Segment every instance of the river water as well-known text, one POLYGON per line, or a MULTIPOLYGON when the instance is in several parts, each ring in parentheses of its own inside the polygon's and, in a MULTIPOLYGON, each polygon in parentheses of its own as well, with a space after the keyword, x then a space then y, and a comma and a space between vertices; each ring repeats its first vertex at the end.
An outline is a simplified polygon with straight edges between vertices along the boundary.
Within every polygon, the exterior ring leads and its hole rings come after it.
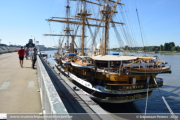
MULTIPOLYGON (((162 94, 165 98, 170 107, 174 113, 180 113, 180 55, 172 55, 154 54, 150 54, 150 56, 157 56, 163 61, 168 62, 168 65, 171 65, 172 74, 163 74, 156 76, 159 77, 164 78, 163 87, 160 88, 160 90, 162 94)), ((145 112, 146 98, 130 103, 116 104, 99 104, 103 109, 111 113, 143 113, 145 112)), ((161 95, 158 90, 159 89, 157 89, 153 91, 152 95, 148 98, 147 109, 147 113, 169 113, 169 111, 164 102, 161 95)), ((53 65, 54 65, 54 61, 52 59, 53 54, 57 51, 46 51, 47 55, 48 53, 48 58, 47 60, 53 65)))

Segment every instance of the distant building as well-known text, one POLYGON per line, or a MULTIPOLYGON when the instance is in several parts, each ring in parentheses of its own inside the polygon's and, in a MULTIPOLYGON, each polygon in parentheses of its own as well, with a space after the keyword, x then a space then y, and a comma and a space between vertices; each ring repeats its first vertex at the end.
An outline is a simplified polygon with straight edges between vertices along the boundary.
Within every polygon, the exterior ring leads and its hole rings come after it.
POLYGON ((36 45, 36 48, 41 49, 45 49, 45 46, 43 45, 36 45))
POLYGON ((33 40, 31 39, 29 39, 29 43, 33 44, 33 40))
POLYGON ((28 44, 26 44, 26 47, 29 48, 34 48, 35 46, 35 44, 33 44, 33 40, 31 39, 30 38, 28 44))

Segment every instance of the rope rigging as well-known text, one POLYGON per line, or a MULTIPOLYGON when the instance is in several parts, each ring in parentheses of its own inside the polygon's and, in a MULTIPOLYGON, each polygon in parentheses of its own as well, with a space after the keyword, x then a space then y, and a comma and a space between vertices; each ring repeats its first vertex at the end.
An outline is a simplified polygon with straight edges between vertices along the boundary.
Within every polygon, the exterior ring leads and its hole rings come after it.
POLYGON ((152 76, 157 87, 159 92, 160 93, 165 104, 169 111, 172 115, 175 120, 178 120, 174 114, 172 110, 168 104, 160 90, 156 80, 153 75, 152 76))
MULTIPOLYGON (((120 35, 114 23, 112 23, 115 34, 117 39, 119 43, 119 45, 121 48, 124 47, 124 44, 120 35)), ((112 21, 113 21, 113 20, 112 19, 112 21)))
MULTIPOLYGON (((133 46, 131 47, 135 47, 137 44, 137 43, 134 36, 134 31, 133 26, 131 21, 132 21, 129 13, 129 9, 127 9, 128 7, 128 3, 126 8, 126 6, 122 8, 124 8, 124 12, 125 10, 127 14, 125 14, 125 19, 126 19, 128 23, 127 27, 128 25, 127 29, 128 27, 128 32, 130 35, 130 39, 132 43, 133 41, 133 46)), ((126 2, 127 2, 127 1, 126 0, 126 2)))
POLYGON ((133 28, 131 22, 131 18, 130 20, 128 14, 124 14, 126 10, 127 12, 125 13, 130 13, 125 9, 122 8, 126 8, 121 6, 120 6, 118 7, 120 12, 121 12, 121 18, 120 16, 116 16, 116 19, 120 19, 121 22, 123 20, 124 23, 126 23, 126 25, 120 26, 120 28, 124 37, 124 38, 129 46, 133 47, 138 46, 138 44, 133 36, 135 35, 133 35, 134 31, 133 33, 134 30, 131 28, 133 28))
POLYGON ((126 23, 128 24, 121 26, 121 30, 122 28, 124 33, 126 39, 125 39, 128 45, 132 47, 133 47, 135 43, 134 44, 134 39, 133 41, 131 34, 130 36, 131 31, 129 30, 129 26, 128 21, 127 21, 125 16, 126 14, 125 15, 125 10, 122 9, 125 8, 120 6, 119 8, 121 12, 122 16, 122 20, 126 23))
POLYGON ((144 43, 143 38, 141 27, 140 21, 137 8, 136 9, 137 15, 139 24, 141 35, 142 40, 144 49, 145 55, 146 55, 144 43))
MULTIPOLYGON (((51 35, 52 33, 51 26, 50 25, 50 21, 49 23, 49 27, 51 35)), ((55 45, 56 45, 53 37, 52 36, 54 44, 55 45)))

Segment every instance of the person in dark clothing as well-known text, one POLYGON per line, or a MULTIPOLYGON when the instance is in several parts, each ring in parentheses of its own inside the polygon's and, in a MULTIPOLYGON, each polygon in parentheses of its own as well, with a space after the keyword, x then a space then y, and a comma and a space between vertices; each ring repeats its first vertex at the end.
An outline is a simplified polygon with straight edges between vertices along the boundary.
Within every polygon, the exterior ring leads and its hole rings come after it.
POLYGON ((29 52, 29 50, 26 46, 25 52, 26 60, 28 60, 29 52))
POLYGON ((21 49, 18 50, 19 58, 20 62, 20 66, 23 67, 23 62, 25 50, 24 50, 22 46, 21 49))
POLYGON ((35 69, 34 66, 37 59, 37 49, 35 47, 33 50, 33 59, 32 68, 35 69))

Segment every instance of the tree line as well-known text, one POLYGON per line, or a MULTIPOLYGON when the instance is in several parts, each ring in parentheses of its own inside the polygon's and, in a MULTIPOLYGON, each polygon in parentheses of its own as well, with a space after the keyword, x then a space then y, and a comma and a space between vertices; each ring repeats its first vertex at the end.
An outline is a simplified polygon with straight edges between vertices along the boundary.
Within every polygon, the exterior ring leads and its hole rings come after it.
POLYGON ((180 47, 179 46, 175 46, 175 43, 174 42, 170 42, 168 43, 164 43, 164 45, 161 44, 160 46, 152 46, 143 48, 143 50, 154 51, 180 51, 180 47))
MULTIPOLYGON (((175 43, 174 42, 170 42, 168 43, 164 43, 164 45, 161 44, 160 46, 152 46, 138 47, 133 47, 125 46, 124 50, 128 50, 139 51, 179 51, 180 53, 180 47, 179 46, 175 46, 175 43)), ((113 48, 110 50, 118 50, 118 48, 113 48)))

